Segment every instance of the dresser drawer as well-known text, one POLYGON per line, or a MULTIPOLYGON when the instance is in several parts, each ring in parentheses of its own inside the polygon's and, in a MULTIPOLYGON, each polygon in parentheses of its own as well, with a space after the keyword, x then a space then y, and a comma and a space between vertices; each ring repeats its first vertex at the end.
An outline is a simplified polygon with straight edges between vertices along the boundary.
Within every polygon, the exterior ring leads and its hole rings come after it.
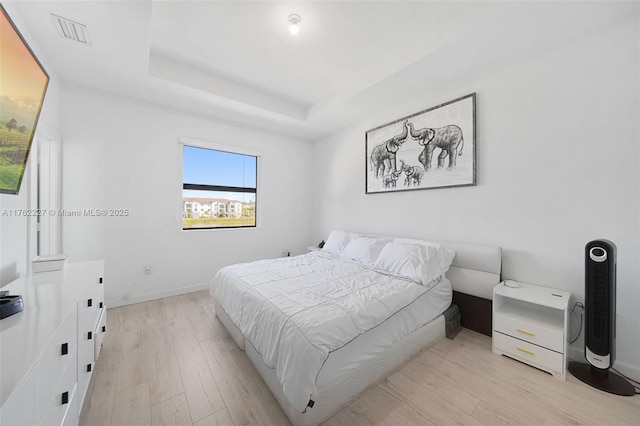
POLYGON ((102 309, 95 332, 94 349, 94 360, 98 359, 106 333, 106 329, 107 311, 106 306, 102 309))
MULTIPOLYGON (((71 353, 71 358, 65 369, 60 381, 53 392, 40 423, 43 425, 61 425, 66 417, 68 411, 74 407, 77 411, 77 405, 73 401, 76 397, 76 365, 77 359, 75 353, 71 353)), ((71 412, 70 415, 78 415, 71 412)))
POLYGON ((95 340, 100 337, 96 332, 97 316, 95 320, 90 319, 80 331, 78 335, 78 361, 77 366, 78 388, 78 395, 80 400, 83 400, 95 365, 94 363, 95 355, 94 356, 95 340))
POLYGON ((103 307, 104 303, 104 290, 102 284, 99 284, 97 278, 94 284, 93 282, 88 286, 78 302, 78 325, 81 327, 88 322, 90 322, 95 325, 100 311, 103 307))
POLYGON ((557 352, 563 352, 564 344, 564 330, 559 327, 552 327, 540 324, 535 321, 531 321, 526 318, 514 316, 507 313, 495 312, 493 320, 493 326, 495 331, 550 349, 557 352))
POLYGON ((49 400, 56 387, 60 381, 62 373, 64 372, 72 357, 77 351, 76 345, 77 323, 75 306, 72 311, 64 320, 62 324, 42 353, 38 366, 38 418, 42 415, 49 400))
POLYGON ((564 369, 562 354, 503 334, 498 332, 494 332, 493 339, 493 344, 494 352, 509 356, 546 371, 550 372, 556 376, 560 376, 564 369))

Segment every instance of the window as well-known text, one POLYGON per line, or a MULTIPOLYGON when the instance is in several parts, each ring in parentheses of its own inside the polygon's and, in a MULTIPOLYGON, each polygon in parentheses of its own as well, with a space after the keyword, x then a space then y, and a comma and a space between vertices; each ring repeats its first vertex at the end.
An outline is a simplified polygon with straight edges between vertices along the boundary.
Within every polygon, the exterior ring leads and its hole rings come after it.
POLYGON ((182 230, 225 228, 256 227, 257 173, 258 156, 222 150, 212 149, 183 144, 182 230))

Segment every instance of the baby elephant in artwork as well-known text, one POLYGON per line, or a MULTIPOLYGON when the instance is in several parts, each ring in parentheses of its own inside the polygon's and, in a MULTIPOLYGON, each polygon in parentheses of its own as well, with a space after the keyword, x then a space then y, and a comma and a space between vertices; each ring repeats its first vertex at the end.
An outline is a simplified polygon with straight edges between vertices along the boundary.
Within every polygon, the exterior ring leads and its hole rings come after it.
POLYGON ((445 159, 449 156, 449 169, 455 169, 457 156, 461 156, 463 151, 464 143, 463 133, 460 127, 456 125, 449 125, 439 128, 426 128, 414 130, 412 123, 408 122, 407 124, 411 137, 424 147, 422 152, 419 157, 419 161, 423 164, 425 171, 430 170, 434 148, 440 148, 441 151, 438 157, 438 168, 443 167, 445 159))
POLYGON ((410 186, 412 185, 419 186, 423 177, 424 173, 422 168, 418 166, 414 166, 406 165, 403 160, 400 160, 401 164, 401 170, 405 173, 406 177, 404 182, 405 186, 410 186))
POLYGON ((398 171, 393 172, 390 174, 384 176, 383 179, 383 187, 386 189, 394 188, 396 187, 396 183, 398 179, 402 172, 402 170, 398 170, 398 171))

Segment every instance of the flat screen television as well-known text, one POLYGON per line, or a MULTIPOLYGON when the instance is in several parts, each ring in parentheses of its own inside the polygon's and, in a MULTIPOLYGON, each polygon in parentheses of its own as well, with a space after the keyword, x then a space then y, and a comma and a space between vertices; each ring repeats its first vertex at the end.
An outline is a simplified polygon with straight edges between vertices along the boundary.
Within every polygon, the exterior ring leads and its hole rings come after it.
POLYGON ((4 8, 0 3, 0 56, 2 63, 0 70, 0 193, 18 194, 25 170, 35 131, 49 80, 48 75, 10 18, 4 8))

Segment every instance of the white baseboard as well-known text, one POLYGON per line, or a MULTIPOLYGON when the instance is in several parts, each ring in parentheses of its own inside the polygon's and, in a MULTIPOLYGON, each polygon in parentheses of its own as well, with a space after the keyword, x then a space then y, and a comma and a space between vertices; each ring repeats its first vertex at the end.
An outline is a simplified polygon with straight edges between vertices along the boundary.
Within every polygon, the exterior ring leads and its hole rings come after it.
POLYGON ((154 292, 145 293, 134 295, 126 299, 106 299, 105 301, 108 308, 112 308, 122 306, 144 302, 174 296, 205 290, 209 288, 209 282, 205 282, 189 286, 154 292))

